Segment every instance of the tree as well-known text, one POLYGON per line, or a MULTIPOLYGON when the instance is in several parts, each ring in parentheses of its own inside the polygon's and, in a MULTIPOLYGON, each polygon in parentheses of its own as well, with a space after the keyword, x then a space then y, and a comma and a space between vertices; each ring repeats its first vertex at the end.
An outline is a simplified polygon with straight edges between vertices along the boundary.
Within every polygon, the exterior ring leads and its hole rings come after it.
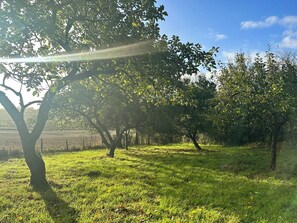
POLYGON ((249 135, 255 140, 264 139, 269 140, 271 151, 271 160, 270 167, 274 170, 276 166, 277 149, 277 145, 280 135, 296 108, 296 91, 297 71, 296 62, 289 57, 281 58, 272 53, 268 52, 264 58, 260 58, 259 54, 251 64, 243 54, 237 54, 234 63, 230 62, 227 67, 223 68, 219 80, 219 88, 217 94, 217 110, 222 116, 217 117, 217 122, 221 128, 233 128, 235 129, 242 128, 245 133, 250 132, 249 135))
POLYGON ((139 98, 135 95, 127 95, 126 89, 121 89, 117 84, 112 82, 112 80, 117 80, 112 77, 109 77, 102 79, 97 76, 80 82, 81 83, 74 83, 55 100, 54 116, 60 116, 60 119, 67 119, 73 122, 78 126, 94 130, 99 134, 104 144, 108 149, 107 155, 110 157, 114 157, 114 153, 116 148, 120 143, 124 134, 128 131, 136 126, 141 111, 139 98), (125 91, 126 95, 122 92, 125 91))
MULTIPOLYGON (((152 106, 149 107, 147 116, 147 123, 142 127, 142 131, 149 135, 153 132, 156 132, 163 135, 169 136, 168 141, 173 141, 172 139, 178 132, 177 127, 177 120, 173 117, 178 117, 177 110, 183 110, 178 105, 182 104, 185 109, 185 101, 189 100, 185 82, 182 80, 187 76, 191 76, 199 73, 199 69, 203 67, 209 71, 213 68, 215 68, 215 62, 214 57, 219 48, 213 47, 208 51, 203 51, 201 45, 187 42, 183 44, 178 36, 173 36, 171 40, 164 36, 162 40, 166 43, 168 51, 164 51, 167 56, 158 59, 157 66, 162 68, 160 72, 153 71, 152 73, 165 75, 170 77, 161 82, 164 87, 162 88, 158 88, 158 94, 151 98, 152 106)), ((199 96, 200 93, 205 94, 202 92, 197 92, 196 96, 193 91, 191 94, 194 98, 191 97, 192 101, 196 100, 199 96)), ((160 83, 159 79, 155 79, 156 83, 160 83)), ((201 107, 201 112, 204 112, 204 108, 201 107)), ((192 85, 188 85, 187 88, 190 89, 192 85)), ((201 79, 201 86, 202 84, 202 77, 201 79)), ((183 134, 186 132, 182 130, 183 134)), ((207 81, 205 78, 205 84, 207 81)), ((197 133, 195 135, 196 138, 197 133)))
POLYGON ((216 85, 212 81, 207 79, 205 76, 199 75, 196 79, 196 80, 192 82, 188 80, 185 80, 184 85, 184 89, 186 98, 185 103, 179 105, 177 109, 179 110, 177 117, 177 122, 178 128, 180 133, 188 137, 192 141, 195 146, 196 150, 202 150, 201 146, 198 143, 197 139, 199 133, 207 133, 212 123, 209 116, 210 110, 211 101, 214 97, 216 89, 216 85))
MULTIPOLYGON (((60 57, 51 57, 56 63, 34 63, 29 59, 14 60, 15 57, 19 58, 40 57, 51 55, 92 51, 104 48, 113 47, 142 40, 153 39, 159 36, 158 20, 163 19, 166 14, 163 6, 155 7, 155 0, 142 0, 138 1, 126 0, 113 1, 107 0, 84 1, 80 0, 59 1, 53 0, 24 1, 12 0, 3 0, 0 15, 0 45, 1 49, 0 56, 4 58, 10 58, 6 64, 0 64, 1 83, 0 102, 12 118, 16 125, 21 139, 25 159, 31 173, 30 184, 35 188, 47 186, 46 173, 44 162, 40 155, 35 152, 35 145, 47 121, 52 102, 56 95, 70 83, 99 74, 111 75, 120 65, 116 64, 117 60, 111 60, 95 61, 97 60, 82 62, 58 62, 60 57), (28 128, 24 118, 24 111, 33 104, 40 104, 36 122, 32 130, 28 128), (29 91, 34 95, 39 95, 43 98, 35 101, 26 102, 22 94, 22 89, 29 91), (14 105, 7 95, 7 90, 19 97, 19 105, 14 105), (15 61, 26 61, 23 63, 12 63, 15 61)), ((121 63, 127 63, 122 58, 121 63)), ((84 60, 88 59, 81 56, 84 60)))
POLYGON ((155 142, 163 144, 173 143, 177 137, 179 137, 176 126, 175 119, 177 113, 176 106, 172 105, 170 101, 157 105, 155 104, 148 104, 145 114, 144 121, 143 125, 138 129, 142 135, 147 137, 147 144, 151 144, 151 138, 155 139, 155 142))

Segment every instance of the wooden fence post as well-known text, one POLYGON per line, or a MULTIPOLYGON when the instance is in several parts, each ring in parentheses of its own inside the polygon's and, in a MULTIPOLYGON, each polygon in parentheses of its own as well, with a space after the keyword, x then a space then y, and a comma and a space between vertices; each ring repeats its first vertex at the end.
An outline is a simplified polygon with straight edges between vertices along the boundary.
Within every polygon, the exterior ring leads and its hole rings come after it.
POLYGON ((41 137, 41 147, 40 148, 42 154, 43 152, 43 139, 41 137))
POLYGON ((83 150, 85 150, 85 142, 83 137, 83 150))
POLYGON ((68 140, 66 138, 66 151, 70 150, 69 149, 68 144, 68 140))

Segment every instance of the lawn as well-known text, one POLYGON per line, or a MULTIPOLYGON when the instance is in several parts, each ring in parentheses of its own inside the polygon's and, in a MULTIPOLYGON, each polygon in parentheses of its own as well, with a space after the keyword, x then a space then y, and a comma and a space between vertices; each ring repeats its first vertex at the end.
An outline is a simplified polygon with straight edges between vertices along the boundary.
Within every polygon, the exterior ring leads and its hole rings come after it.
POLYGON ((218 146, 203 146, 208 150, 198 153, 192 145, 185 144, 131 148, 129 151, 117 150, 115 159, 105 157, 106 150, 92 150, 68 153, 47 154, 44 158, 46 163, 51 190, 44 192, 35 192, 28 185, 29 172, 23 159, 18 158, 0 161, 0 222, 81 222, 85 223, 92 222, 295 222, 297 218, 297 170, 295 162, 297 155, 293 150, 281 150, 277 172, 271 172, 267 167, 269 163, 269 153, 263 149, 246 147, 234 148, 225 148, 218 146))

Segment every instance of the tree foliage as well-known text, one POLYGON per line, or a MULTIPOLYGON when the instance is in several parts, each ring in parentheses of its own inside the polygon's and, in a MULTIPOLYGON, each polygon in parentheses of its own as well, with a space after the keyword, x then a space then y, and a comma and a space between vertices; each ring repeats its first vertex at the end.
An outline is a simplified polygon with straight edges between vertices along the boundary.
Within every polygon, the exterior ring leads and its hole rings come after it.
POLYGON ((189 81, 185 81, 184 88, 186 98, 187 102, 177 106, 178 114, 176 118, 177 122, 178 129, 180 133, 188 137, 193 143, 198 150, 202 149, 197 141, 198 135, 201 133, 208 133, 212 126, 210 114, 211 114, 211 101, 214 97, 216 87, 215 83, 207 79, 204 75, 199 75, 194 82, 189 81))
MULTIPOLYGON (((80 115, 89 125, 98 132, 106 145, 113 156, 114 150, 122 137, 123 133, 128 129, 135 128, 148 135, 153 135, 153 131, 164 132, 164 126, 159 123, 161 111, 159 106, 165 106, 174 103, 180 103, 184 93, 182 87, 182 75, 197 72, 200 65, 211 66, 214 62, 213 55, 216 51, 216 47, 207 52, 201 50, 201 46, 188 43, 182 43, 179 38, 175 36, 169 41, 165 35, 155 42, 155 47, 160 52, 131 59, 125 66, 117 67, 117 72, 114 76, 99 75, 86 81, 71 85, 56 104, 63 109, 69 109, 63 114, 68 115, 69 110, 74 111, 76 115, 80 115), (110 130, 116 131, 116 137, 111 137, 110 130)), ((170 115, 166 114, 169 119, 170 115)))
POLYGON ((274 169, 276 164, 276 147, 281 133, 288 122, 296 110, 296 91, 297 69, 296 64, 290 56, 282 58, 278 58, 275 54, 268 52, 264 58, 257 56, 252 63, 242 54, 237 55, 234 62, 230 62, 227 67, 224 67, 219 78, 219 88, 217 94, 217 101, 218 103, 216 108, 218 113, 216 119, 222 138, 228 141, 244 143, 258 141, 268 140, 271 146, 272 155, 271 168, 274 169))
POLYGON ((95 77, 82 81, 79 83, 74 83, 55 100, 55 107, 53 115, 63 120, 68 120, 71 122, 75 122, 77 127, 94 130, 99 134, 105 146, 109 149, 108 156, 113 157, 115 149, 120 143, 125 132, 135 127, 139 121, 141 110, 141 103, 138 96, 129 94, 125 90, 120 88, 116 83, 112 82, 115 79, 111 78, 100 79, 99 77, 95 77))

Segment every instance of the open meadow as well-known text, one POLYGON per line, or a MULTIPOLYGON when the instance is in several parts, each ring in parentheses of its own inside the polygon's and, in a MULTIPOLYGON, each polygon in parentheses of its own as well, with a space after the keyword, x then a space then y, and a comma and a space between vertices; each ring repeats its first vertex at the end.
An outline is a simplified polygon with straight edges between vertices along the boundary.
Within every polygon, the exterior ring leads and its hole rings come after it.
MULTIPOLYGON (((82 149, 84 145, 85 147, 102 146, 101 139, 98 134, 93 134, 87 131, 81 130, 57 130, 53 131, 43 131, 39 140, 36 145, 36 150, 40 152, 41 148, 41 143, 43 147, 43 152, 57 151, 66 150, 66 139, 69 149, 77 148, 82 149)), ((0 149, 3 153, 7 153, 13 155, 22 152, 21 142, 17 130, 12 128, 0 128, 0 149)), ((0 157, 1 159, 1 152, 0 157)))
POLYGON ((153 146, 135 147, 127 150, 116 150, 116 158, 106 158, 106 150, 92 150, 64 153, 48 154, 44 156, 51 189, 47 191, 35 192, 29 185, 29 171, 22 158, 15 158, 0 162, 0 223, 23 222, 80 222, 84 223, 93 222, 270 222, 295 222, 297 218, 297 169, 294 161, 297 157, 294 150, 282 150, 279 157, 278 168, 274 173, 268 169, 269 153, 262 148, 238 147, 229 148, 217 146, 203 146, 206 150, 198 153, 191 144, 178 144, 169 146, 153 146))

